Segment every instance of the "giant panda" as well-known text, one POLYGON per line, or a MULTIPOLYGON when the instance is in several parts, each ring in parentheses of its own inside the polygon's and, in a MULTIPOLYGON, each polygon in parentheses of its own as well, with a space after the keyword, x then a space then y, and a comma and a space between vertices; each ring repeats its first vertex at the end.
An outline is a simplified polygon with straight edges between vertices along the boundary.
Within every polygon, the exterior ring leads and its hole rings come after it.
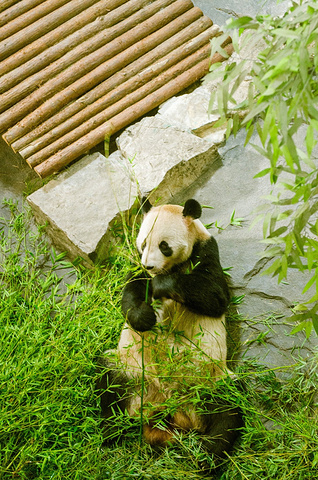
POLYGON ((126 412, 129 416, 143 419, 143 437, 151 446, 166 446, 172 444, 178 435, 191 431, 197 432, 204 446, 218 459, 223 458, 230 451, 242 425, 242 417, 239 409, 217 399, 215 393, 217 382, 231 375, 226 364, 227 353, 225 317, 230 300, 229 288, 220 263, 217 243, 199 219, 202 212, 200 204, 194 199, 187 200, 183 206, 173 205, 152 206, 148 200, 143 199, 143 219, 136 241, 143 271, 131 273, 123 290, 122 301, 122 310, 126 320, 120 338, 117 350, 103 360, 103 374, 98 381, 98 387, 101 392, 101 407, 105 421, 106 435, 112 436, 111 420, 117 412, 126 412), (203 396, 198 395, 199 384, 203 390, 203 396))

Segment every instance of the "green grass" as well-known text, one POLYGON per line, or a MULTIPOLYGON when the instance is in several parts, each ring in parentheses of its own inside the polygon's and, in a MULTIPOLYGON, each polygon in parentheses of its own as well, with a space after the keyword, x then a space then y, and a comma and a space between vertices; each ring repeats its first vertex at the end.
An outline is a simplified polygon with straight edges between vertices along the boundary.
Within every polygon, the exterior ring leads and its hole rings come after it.
MULTIPOLYGON (((175 480, 201 478, 200 465, 202 461, 210 461, 209 455, 200 448, 200 442, 195 434, 179 436, 173 448, 157 452, 144 444, 140 444, 138 428, 129 430, 129 435, 111 447, 103 446, 98 397, 94 390, 96 378, 95 360, 103 351, 116 347, 123 319, 120 308, 120 299, 125 277, 130 267, 129 257, 132 251, 124 247, 113 257, 111 267, 104 269, 97 267, 88 272, 78 264, 73 265, 46 244, 42 231, 34 229, 27 209, 19 210, 12 202, 7 202, 9 221, 0 218, 0 479, 111 480, 134 479, 175 480)), ((245 380, 247 391, 241 392, 233 385, 224 384, 219 387, 226 398, 235 398, 245 414, 246 428, 231 457, 215 478, 233 480, 250 479, 311 480, 318 475, 318 441, 317 412, 314 408, 317 380, 317 356, 307 362, 299 360, 289 381, 279 380, 275 373, 249 360, 242 361, 236 368, 237 374, 245 380)), ((128 421, 124 416, 118 419, 118 425, 128 421)), ((240 320, 234 315, 230 320, 234 323, 240 320)))

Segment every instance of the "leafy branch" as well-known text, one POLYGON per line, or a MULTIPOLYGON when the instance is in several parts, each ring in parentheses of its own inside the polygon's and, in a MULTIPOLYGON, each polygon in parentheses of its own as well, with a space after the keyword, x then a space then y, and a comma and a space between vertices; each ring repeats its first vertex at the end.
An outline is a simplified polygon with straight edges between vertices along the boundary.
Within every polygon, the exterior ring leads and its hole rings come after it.
MULTIPOLYGON (((293 319, 299 321, 293 332, 304 329, 308 338, 313 326, 318 334, 318 166, 315 150, 318 138, 318 3, 314 0, 305 2, 301 0, 298 5, 295 1, 283 17, 259 16, 255 19, 244 17, 229 21, 225 29, 224 38, 231 33, 235 52, 233 61, 225 65, 212 65, 206 80, 218 80, 218 86, 211 96, 210 113, 219 113, 220 117, 217 126, 226 124, 228 137, 231 133, 236 134, 239 128, 246 127, 246 145, 256 130, 260 141, 258 145, 253 145, 256 151, 268 159, 268 167, 257 174, 256 177, 268 176, 273 187, 271 194, 265 198, 265 203, 261 205, 255 221, 263 220, 264 243, 267 247, 263 255, 274 259, 265 273, 277 276, 279 282, 286 278, 291 267, 310 274, 310 280, 303 286, 302 293, 311 292, 311 298, 296 306, 293 319), (253 46, 262 44, 262 49, 254 59, 240 56, 247 44, 252 52, 253 46), (237 93, 244 82, 249 83, 244 98, 238 98, 237 93)), ((217 52, 224 39, 220 37, 212 41, 212 55, 217 52)))

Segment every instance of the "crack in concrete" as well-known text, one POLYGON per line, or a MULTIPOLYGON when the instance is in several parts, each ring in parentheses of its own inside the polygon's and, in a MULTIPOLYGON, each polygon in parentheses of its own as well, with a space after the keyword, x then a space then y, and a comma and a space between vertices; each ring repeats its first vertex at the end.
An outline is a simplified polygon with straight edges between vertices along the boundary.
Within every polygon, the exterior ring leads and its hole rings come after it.
POLYGON ((283 297, 282 296, 269 294, 261 291, 250 289, 246 289, 246 293, 252 295, 258 296, 262 298, 279 301, 284 304, 287 308, 291 308, 293 304, 293 302, 291 302, 287 299, 283 297))
POLYGON ((273 259, 273 257, 264 257, 257 261, 253 268, 245 274, 244 273, 243 279, 246 280, 246 285, 247 285, 249 281, 261 271, 267 264, 267 263, 273 259))
POLYGON ((233 16, 237 18, 240 18, 241 15, 238 14, 232 10, 224 8, 215 8, 216 10, 229 15, 233 16))

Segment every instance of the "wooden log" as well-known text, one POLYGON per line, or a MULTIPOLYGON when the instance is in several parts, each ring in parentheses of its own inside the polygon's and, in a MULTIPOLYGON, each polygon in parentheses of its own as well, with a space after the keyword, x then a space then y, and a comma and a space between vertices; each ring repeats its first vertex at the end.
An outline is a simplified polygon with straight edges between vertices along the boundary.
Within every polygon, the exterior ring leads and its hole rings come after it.
MULTIPOLYGON (((170 0, 157 0, 108 30, 97 35, 97 40, 93 51, 76 62, 72 62, 72 55, 74 51, 64 56, 62 60, 53 63, 40 72, 34 75, 4 94, 0 96, 0 111, 3 111, 13 105, 11 109, 0 116, 0 131, 4 131, 3 116, 8 127, 24 116, 27 112, 36 107, 55 93, 89 72, 108 59, 116 55, 135 42, 143 38, 191 8, 192 4, 191 0, 177 0, 171 4, 170 0), (38 83, 48 78, 50 79, 38 89, 38 83), (165 9, 161 8, 166 2, 170 3, 165 9), (35 90, 27 97, 30 90, 35 90), (61 62, 64 67, 61 72, 61 62), (21 103, 16 103, 22 98, 21 103), (56 76, 56 70, 60 73, 56 76), (102 41, 102 46, 98 47, 102 41)), ((80 50, 82 58, 87 42, 93 42, 94 38, 78 46, 75 51, 80 50)))
POLYGON ((0 76, 15 69, 40 53, 44 51, 49 47, 56 44, 73 33, 78 31, 83 27, 93 21, 98 17, 126 2, 126 0, 100 0, 100 1, 73 17, 66 21, 61 25, 50 31, 36 40, 28 44, 15 53, 4 60, 0 64, 0 76))
MULTIPOLYGON (((23 124, 29 130, 50 116, 69 101, 86 91, 113 74, 114 70, 109 71, 110 63, 105 64, 110 57, 113 61, 112 68, 122 68, 135 59, 130 57, 132 51, 127 49, 132 46, 136 58, 157 45, 164 39, 169 38, 176 27, 179 31, 183 26, 183 12, 192 6, 191 0, 178 0, 132 29, 76 63, 48 82, 21 101, 0 115, 0 131, 3 131, 25 116, 30 110, 34 109, 45 100, 52 97, 56 92, 61 91, 60 99, 62 103, 51 102, 46 117, 44 114, 47 104, 42 105, 41 117, 35 116, 32 126, 29 122, 30 118, 24 119, 23 124), (136 42, 151 34, 156 28, 160 29, 152 39, 152 45, 148 40, 143 42, 136 49, 136 42), (161 28, 164 24, 168 27, 164 30, 165 36, 162 40, 161 28), (78 78, 76 85, 77 90, 75 90, 75 82, 78 78), (62 88, 71 85, 68 89, 62 88)), ((203 13, 195 7, 190 10, 189 17, 203 13)))
POLYGON ((0 42, 26 27, 32 23, 50 13, 65 4, 69 0, 46 0, 36 7, 24 13, 22 13, 17 17, 0 28, 0 42))
POLYGON ((75 15, 93 4, 97 0, 70 0, 68 3, 35 22, 1 42, 0 43, 0 61, 18 50, 26 44, 40 37, 46 33, 75 15))
POLYGON ((15 4, 18 3, 19 0, 1 0, 0 7, 0 12, 8 8, 9 8, 15 4))
MULTIPOLYGON (((7 8, 4 12, 0 14, 0 26, 7 24, 9 22, 15 18, 38 5, 42 3, 43 0, 22 0, 7 8)), ((2 3, 1 1, 0 11, 2 11, 2 3)))
POLYGON ((219 33, 219 26, 212 26, 201 32, 207 25, 207 17, 202 17, 195 22, 157 47, 116 74, 76 101, 71 103, 62 110, 25 136, 10 145, 24 158, 28 158, 42 148, 95 115, 120 99, 146 83, 160 73, 208 43, 211 38, 219 33), (191 33, 195 37, 188 40, 191 33))
POLYGON ((28 164, 33 167, 41 163, 53 154, 87 134, 95 128, 142 99, 181 74, 201 61, 209 58, 210 50, 210 44, 208 43, 192 54, 188 56, 163 72, 136 90, 126 95, 116 102, 112 102, 112 91, 109 96, 110 100, 108 107, 96 115, 88 119, 77 127, 55 141, 50 143, 44 148, 27 159, 28 164))
POLYGON ((11 144, 11 147, 26 159, 41 149, 45 147, 63 135, 85 122, 92 117, 140 87, 187 56, 195 52, 203 46, 209 44, 209 40, 219 33, 219 26, 212 26, 203 31, 211 23, 207 17, 202 17, 195 22, 127 67, 114 75, 79 100, 70 104, 53 118, 53 127, 50 119, 46 122, 47 133, 40 135, 42 123, 36 131, 32 131, 24 137, 11 144), (63 113, 67 115, 61 123, 63 113), (190 33, 195 37, 189 40, 190 33), (30 144, 30 138, 36 139, 30 144))
POLYGON ((60 124, 65 120, 92 103, 99 99, 108 92, 116 87, 159 59, 167 53, 186 42, 192 37, 207 29, 212 23, 208 17, 203 17, 201 12, 196 6, 161 29, 155 32, 115 57, 102 64, 98 69, 98 74, 102 81, 94 88, 88 88, 91 84, 91 72, 87 75, 52 97, 4 134, 4 138, 15 150, 20 150, 22 146, 29 144, 33 139, 38 137, 60 124), (52 112, 52 102, 56 111, 54 116, 52 112), (69 100, 74 96, 78 99, 72 102, 69 100), (81 91, 86 92, 84 96, 80 96, 81 91), (38 127, 34 128, 39 122, 39 118, 41 122, 38 127), (62 106, 67 105, 63 108, 57 107, 62 106))
MULTIPOLYGON (((49 175, 56 173, 75 159, 89 151, 89 149, 101 142, 105 137, 109 137, 150 111, 159 105, 164 101, 188 87, 207 73, 211 62, 219 62, 223 58, 218 54, 213 56, 212 60, 206 59, 200 62, 174 79, 167 83, 132 106, 124 110, 114 117, 90 132, 72 144, 64 148, 48 159, 35 167, 36 173, 43 178, 49 175)), ((224 47, 228 54, 232 53, 233 49, 231 45, 224 47)))
MULTIPOLYGON (((149 3, 149 0, 131 0, 111 11, 109 7, 117 7, 117 3, 122 3, 122 0, 113 0, 107 2, 107 6, 108 14, 98 18, 81 29, 45 50, 41 53, 15 69, 11 70, 0 78, 0 93, 3 93, 18 84, 17 91, 20 91, 20 96, 17 95, 16 101, 25 96, 33 89, 35 89, 37 84, 43 84, 45 80, 58 73, 63 70, 76 61, 94 51, 97 47, 107 43, 107 37, 105 34, 105 30, 131 15, 149 3), (29 76, 39 71, 41 71, 24 83, 24 87, 21 86, 21 82, 29 76), (58 61, 48 69, 43 71, 46 66, 51 64, 58 59, 58 61)), ((106 3, 102 2, 105 10, 106 3)))

